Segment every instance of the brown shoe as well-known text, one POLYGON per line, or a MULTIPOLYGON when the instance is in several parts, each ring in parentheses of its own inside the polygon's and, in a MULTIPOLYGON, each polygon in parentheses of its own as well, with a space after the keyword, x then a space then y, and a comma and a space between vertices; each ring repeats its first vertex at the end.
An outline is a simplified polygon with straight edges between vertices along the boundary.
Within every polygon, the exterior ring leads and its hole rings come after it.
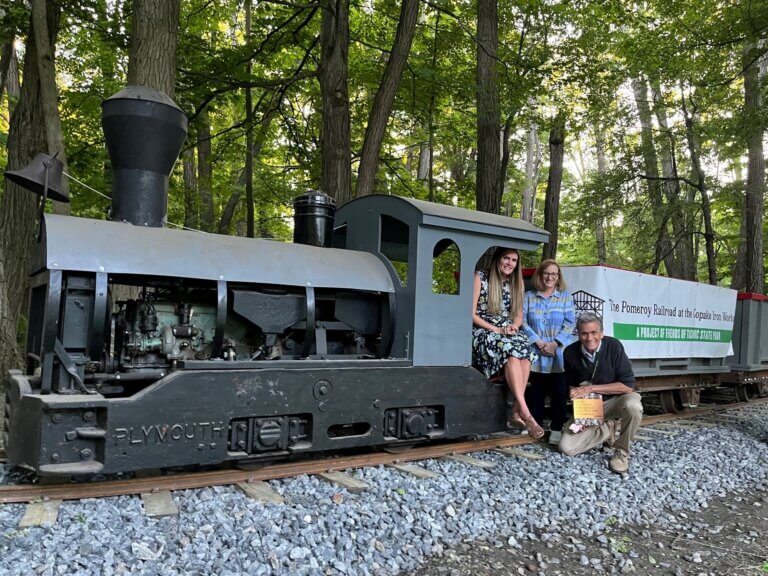
POLYGON ((629 467, 629 456, 623 450, 617 449, 614 452, 614 453, 609 462, 609 466, 610 470, 616 473, 623 474, 627 472, 629 467))

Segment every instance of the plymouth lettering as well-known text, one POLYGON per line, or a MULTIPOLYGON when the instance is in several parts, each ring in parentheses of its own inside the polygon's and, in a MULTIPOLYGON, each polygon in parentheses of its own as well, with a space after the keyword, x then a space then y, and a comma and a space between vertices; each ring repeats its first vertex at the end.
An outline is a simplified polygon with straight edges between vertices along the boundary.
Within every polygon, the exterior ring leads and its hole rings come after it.
POLYGON ((114 445, 119 446, 139 446, 167 444, 182 442, 210 442, 224 439, 226 428, 224 422, 179 422, 173 423, 115 428, 113 433, 114 445))

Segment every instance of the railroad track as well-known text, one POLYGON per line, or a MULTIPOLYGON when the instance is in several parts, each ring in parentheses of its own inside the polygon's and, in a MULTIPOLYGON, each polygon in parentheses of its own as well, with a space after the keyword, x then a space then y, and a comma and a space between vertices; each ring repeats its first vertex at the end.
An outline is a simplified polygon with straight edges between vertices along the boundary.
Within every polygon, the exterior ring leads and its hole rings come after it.
MULTIPOLYGON (((75 483, 0 485, 0 504, 72 500, 140 494, 148 494, 225 485, 239 485, 306 474, 326 474, 354 468, 383 465, 401 465, 408 462, 460 455, 468 453, 509 448, 539 442, 527 436, 514 436, 504 434, 486 439, 436 444, 414 448, 402 453, 377 452, 358 455, 269 465, 253 470, 231 469, 207 471, 201 471, 113 480, 75 483)), ((768 397, 751 401, 691 409, 679 413, 648 416, 643 419, 642 427, 706 416, 721 415, 724 419, 733 417, 721 413, 743 408, 768 406, 768 397)), ((523 456, 519 452, 507 451, 508 455, 523 456)), ((472 464, 471 459, 464 458, 465 463, 472 464)), ((687 428, 681 423, 680 429, 687 428)))

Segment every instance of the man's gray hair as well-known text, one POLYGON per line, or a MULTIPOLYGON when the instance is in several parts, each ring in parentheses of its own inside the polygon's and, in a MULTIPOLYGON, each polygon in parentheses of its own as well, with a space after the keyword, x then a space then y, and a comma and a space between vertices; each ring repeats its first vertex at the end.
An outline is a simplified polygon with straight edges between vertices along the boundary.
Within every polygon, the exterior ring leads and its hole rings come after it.
POLYGON ((592 323, 597 323, 601 332, 603 332, 603 323, 601 318, 592 312, 583 312, 579 317, 576 322, 576 332, 579 333, 584 325, 592 323))

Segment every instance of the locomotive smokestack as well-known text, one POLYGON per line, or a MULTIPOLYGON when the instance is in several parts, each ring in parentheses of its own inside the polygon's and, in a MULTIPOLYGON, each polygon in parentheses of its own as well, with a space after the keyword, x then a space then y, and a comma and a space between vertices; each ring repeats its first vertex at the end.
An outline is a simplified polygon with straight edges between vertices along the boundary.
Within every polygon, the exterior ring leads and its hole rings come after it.
POLYGON ((336 208, 335 200, 321 191, 310 190, 306 193, 294 199, 294 243, 299 243, 322 247, 330 247, 332 243, 333 228, 336 208))
POLYGON ((166 224, 168 184, 171 171, 186 137, 188 120, 183 111, 164 93, 145 86, 129 86, 102 102, 102 124, 113 169, 113 186, 110 220, 125 221, 141 226, 162 227, 166 224))

